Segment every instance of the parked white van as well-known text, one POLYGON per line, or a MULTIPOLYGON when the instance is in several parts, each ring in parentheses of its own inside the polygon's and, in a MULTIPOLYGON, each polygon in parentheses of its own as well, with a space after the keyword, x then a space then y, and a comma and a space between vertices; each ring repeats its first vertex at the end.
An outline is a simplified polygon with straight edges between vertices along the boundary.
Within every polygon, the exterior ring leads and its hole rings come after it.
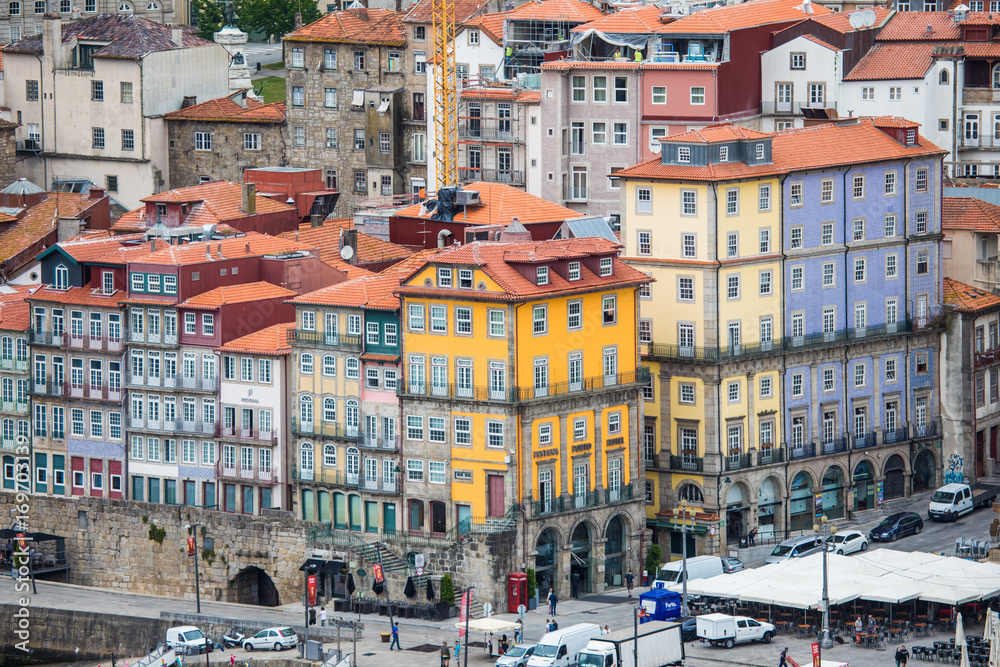
POLYGON ((207 638, 201 630, 193 626, 176 626, 178 627, 169 628, 166 633, 166 643, 168 647, 179 649, 177 653, 186 653, 190 649, 193 653, 195 649, 200 653, 212 651, 212 644, 207 638))
MULTIPOLYGON (((687 558, 686 573, 688 581, 713 577, 724 573, 722 558, 718 556, 706 556, 687 558)), ((654 588, 662 588, 684 582, 683 570, 683 560, 677 560, 662 565, 654 583, 654 588)))
POLYGON ((555 630, 544 635, 538 642, 533 654, 527 662, 527 667, 574 667, 577 663, 579 653, 586 647, 590 640, 600 636, 600 625, 587 623, 580 623, 563 629, 555 630))

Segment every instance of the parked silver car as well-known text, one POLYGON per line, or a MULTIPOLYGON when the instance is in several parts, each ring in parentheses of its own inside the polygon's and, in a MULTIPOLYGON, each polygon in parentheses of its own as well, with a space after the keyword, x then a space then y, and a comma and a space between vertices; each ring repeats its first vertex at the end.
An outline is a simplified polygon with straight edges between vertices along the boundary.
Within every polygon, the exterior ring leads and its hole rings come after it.
POLYGON ((824 541, 819 535, 813 534, 811 535, 805 535, 788 539, 775 546, 771 553, 765 560, 765 564, 770 564, 780 562, 792 558, 800 557, 821 551, 824 547, 824 541))
POLYGON ((285 648, 298 646, 298 638, 294 630, 289 627, 271 627, 263 630, 251 637, 244 640, 243 646, 245 650, 250 651, 258 649, 270 649, 279 651, 285 648))

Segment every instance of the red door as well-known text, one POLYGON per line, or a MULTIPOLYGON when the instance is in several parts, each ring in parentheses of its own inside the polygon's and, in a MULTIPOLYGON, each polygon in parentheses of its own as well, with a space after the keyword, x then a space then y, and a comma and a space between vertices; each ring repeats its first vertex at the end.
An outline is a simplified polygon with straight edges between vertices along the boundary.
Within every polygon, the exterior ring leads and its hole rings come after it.
POLYGON ((494 517, 499 517, 504 515, 506 508, 504 493, 504 477, 501 475, 488 475, 488 498, 489 516, 494 517))
POLYGON ((976 433, 975 446, 975 473, 977 478, 984 477, 984 441, 985 431, 979 431, 976 433))
POLYGON ((998 430, 995 426, 990 428, 990 457, 995 463, 997 460, 997 432, 998 430))

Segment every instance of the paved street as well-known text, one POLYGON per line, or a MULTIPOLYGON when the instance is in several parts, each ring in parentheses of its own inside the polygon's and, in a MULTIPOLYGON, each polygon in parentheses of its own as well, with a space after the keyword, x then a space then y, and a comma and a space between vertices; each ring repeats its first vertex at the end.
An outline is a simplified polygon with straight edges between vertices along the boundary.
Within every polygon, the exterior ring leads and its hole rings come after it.
MULTIPOLYGON (((74 609, 157 618, 161 612, 194 614, 194 601, 140 595, 61 584, 41 582, 37 596, 32 597, 32 606, 74 609)), ((739 646, 729 651, 697 643, 686 645, 687 665, 731 664, 768 666, 777 664, 777 656, 783 646, 789 646, 791 655, 802 665, 808 658, 810 641, 778 638, 770 645, 739 646)), ((871 545, 876 548, 953 553, 955 537, 984 539, 994 515, 990 509, 982 509, 953 524, 928 522, 921 535, 903 539, 893 545, 871 545)), ((613 592, 596 600, 569 600, 560 602, 558 619, 562 627, 581 622, 609 624, 612 630, 631 627, 632 606, 623 592, 613 592)), ((403 618, 400 623, 406 665, 438 665, 437 653, 412 650, 418 646, 439 645, 442 640, 454 642, 458 635, 453 620, 437 623, 403 618)), ((299 625, 302 620, 302 608, 295 603, 273 609, 226 603, 202 602, 203 612, 207 615, 234 619, 234 623, 261 627, 269 625, 299 625)), ((358 647, 358 664, 367 667, 395 667, 400 661, 381 641, 379 633, 389 630, 388 618, 366 614, 364 636, 358 647)), ((852 666, 893 666, 894 645, 882 650, 857 649, 846 645, 837 645, 829 657, 848 661, 852 666)), ((238 660, 264 660, 295 657, 295 652, 246 654, 240 650, 212 654, 215 662, 228 662, 232 652, 238 660)), ((526 637, 536 639, 542 635, 547 616, 544 608, 525 615, 526 637)), ((0 581, 0 603, 13 603, 17 597, 12 585, 0 581)), ((481 648, 470 649, 469 664, 486 666, 491 662, 481 648)), ((919 497, 912 506, 923 514, 926 501, 919 497)), ((858 526, 866 531, 874 524, 874 520, 858 526)), ((343 649, 350 652, 350 644, 345 642, 343 649)), ((328 643, 325 648, 334 648, 336 644, 328 643)), ((969 627, 970 632, 982 629, 969 627)), ((514 619, 509 614, 500 617, 514 619)))

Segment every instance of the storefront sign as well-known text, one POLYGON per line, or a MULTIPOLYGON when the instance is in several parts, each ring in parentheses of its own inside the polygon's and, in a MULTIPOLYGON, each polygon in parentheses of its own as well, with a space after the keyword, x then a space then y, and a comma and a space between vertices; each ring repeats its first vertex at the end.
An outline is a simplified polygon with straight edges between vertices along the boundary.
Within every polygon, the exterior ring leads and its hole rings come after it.
POLYGON ((622 446, 625 444, 625 440, 623 436, 619 436, 617 437, 611 438, 606 441, 606 447, 608 448, 618 446, 622 446))
POLYGON ((883 481, 876 482, 876 505, 883 505, 884 496, 884 492, 883 481))
POLYGON ((308 606, 314 606, 317 604, 317 580, 316 575, 307 575, 307 584, 308 606))
POLYGON ((549 449, 538 450, 533 453, 533 458, 540 458, 552 456, 558 456, 559 452, 558 448, 551 448, 549 449))
POLYGON ((592 443, 583 443, 585 444, 574 445, 571 450, 573 454, 584 453, 589 452, 592 447, 592 443))

